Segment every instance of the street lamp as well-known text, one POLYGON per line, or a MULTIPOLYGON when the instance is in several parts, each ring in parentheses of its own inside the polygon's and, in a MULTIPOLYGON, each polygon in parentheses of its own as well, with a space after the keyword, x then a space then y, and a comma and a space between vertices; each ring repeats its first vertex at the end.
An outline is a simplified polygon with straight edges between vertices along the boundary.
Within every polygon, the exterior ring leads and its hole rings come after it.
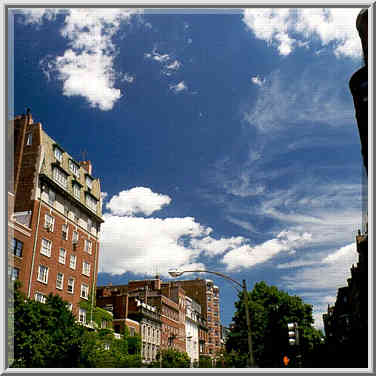
MULTIPOLYGON (((248 362, 248 366, 252 368, 255 367, 253 355, 252 340, 250 317, 248 302, 248 295, 247 290, 246 283, 245 279, 242 280, 242 284, 228 276, 224 274, 218 272, 206 270, 192 270, 180 271, 174 270, 169 272, 170 276, 175 278, 180 276, 185 273, 209 273, 214 274, 230 281, 242 289, 245 308, 247 326, 248 344, 249 357, 248 362)), ((239 292, 242 291, 237 288, 235 289, 239 292)))

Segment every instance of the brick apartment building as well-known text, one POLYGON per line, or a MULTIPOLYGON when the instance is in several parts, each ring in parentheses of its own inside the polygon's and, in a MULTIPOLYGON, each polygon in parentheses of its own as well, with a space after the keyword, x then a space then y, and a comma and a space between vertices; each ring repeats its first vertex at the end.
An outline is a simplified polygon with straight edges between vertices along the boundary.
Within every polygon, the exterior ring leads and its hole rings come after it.
MULTIPOLYGON (((121 318, 126 326, 126 318, 131 318, 141 323, 141 337, 145 351, 142 353, 145 354, 144 360, 147 361, 155 357, 146 356, 146 354, 156 354, 151 350, 156 343, 148 342, 147 335, 153 332, 158 333, 160 343, 156 344, 162 349, 174 348, 183 352, 187 351, 186 317, 187 313, 185 290, 176 282, 162 282, 158 276, 154 279, 129 281, 128 285, 111 286, 97 286, 97 306, 107 309, 113 310, 115 333, 121 327, 116 325, 121 318), (148 322, 146 319, 146 313, 140 316, 140 310, 143 306, 143 310, 149 307, 157 309, 155 312, 159 317, 148 317, 148 322), (138 311, 135 311, 135 307, 132 308, 132 301, 141 303, 138 307, 138 311), (158 319, 160 323, 159 329, 157 323, 158 319), (144 325, 141 321, 144 316, 144 325)), ((205 344, 207 340, 207 331, 206 322, 202 315, 198 315, 196 322, 198 327, 198 336, 197 347, 202 349, 200 353, 204 353, 205 344)))
POLYGON ((201 305, 201 312, 206 322, 208 332, 206 333, 206 329, 201 324, 200 331, 201 342, 200 349, 200 355, 208 355, 214 357, 216 353, 221 350, 221 335, 220 312, 219 289, 218 287, 214 285, 212 280, 198 278, 194 280, 188 280, 174 281, 173 283, 183 288, 186 295, 193 299, 201 305), (207 334, 207 340, 204 346, 202 342, 205 338, 207 334))
POLYGON ((9 128, 14 137, 14 172, 8 190, 8 215, 9 219, 8 230, 9 243, 8 252, 8 269, 12 279, 18 278, 22 284, 21 290, 30 298, 43 302, 49 293, 58 294, 69 303, 69 307, 80 322, 87 324, 90 318, 90 313, 80 307, 80 302, 89 299, 91 293, 95 287, 98 267, 99 237, 100 225, 103 221, 101 217, 101 193, 99 179, 92 176, 92 167, 90 161, 76 161, 54 140, 44 131, 41 123, 33 121, 31 114, 18 116, 10 123, 9 128))

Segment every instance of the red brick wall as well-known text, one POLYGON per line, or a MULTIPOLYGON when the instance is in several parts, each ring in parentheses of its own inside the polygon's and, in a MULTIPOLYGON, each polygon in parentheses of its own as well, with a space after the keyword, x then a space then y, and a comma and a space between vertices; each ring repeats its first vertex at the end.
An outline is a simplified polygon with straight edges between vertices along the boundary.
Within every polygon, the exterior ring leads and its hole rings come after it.
MULTIPOLYGON (((38 215, 33 215, 32 224, 33 232, 37 235, 31 291, 30 297, 34 298, 35 293, 38 292, 45 294, 51 293, 60 295, 65 300, 74 304, 73 314, 78 314, 78 305, 82 298, 80 298, 81 287, 81 283, 86 283, 89 287, 89 293, 91 293, 93 283, 96 272, 95 265, 96 251, 99 247, 99 242, 94 241, 94 237, 90 237, 93 244, 91 255, 84 251, 84 239, 88 239, 88 233, 68 220, 68 240, 62 238, 62 225, 65 224, 66 219, 55 210, 50 208, 47 204, 42 203, 40 214, 40 219, 38 229, 37 226, 38 215), (49 267, 48 283, 47 285, 37 280, 38 268, 40 264, 49 267), (41 254, 42 237, 52 241, 51 258, 41 254), (51 214, 55 219, 53 232, 49 232, 44 228, 45 214, 51 214), (64 274, 63 290, 56 289, 56 279, 58 271, 64 274), (70 277, 75 278, 74 293, 72 294, 67 291, 67 284, 70 277), (83 274, 82 265, 83 261, 89 262, 91 266, 89 277, 83 274), (66 251, 66 259, 64 264, 59 263, 59 249, 63 247, 66 251), (77 246, 73 248, 72 241, 73 230, 78 231, 79 237, 77 246), (76 270, 71 269, 69 265, 70 261, 70 255, 76 255, 76 270)), ((34 213, 38 212, 39 203, 35 200, 34 213)))

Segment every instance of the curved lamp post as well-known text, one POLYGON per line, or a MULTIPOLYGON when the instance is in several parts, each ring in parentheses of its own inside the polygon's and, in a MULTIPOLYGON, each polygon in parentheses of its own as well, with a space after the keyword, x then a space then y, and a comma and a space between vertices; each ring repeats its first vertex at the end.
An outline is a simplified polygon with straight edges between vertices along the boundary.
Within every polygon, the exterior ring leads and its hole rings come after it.
POLYGON ((169 271, 170 276, 175 278, 180 276, 185 273, 209 273, 214 274, 232 282, 243 290, 236 288, 237 292, 243 292, 243 297, 245 306, 246 320, 247 324, 248 344, 249 357, 248 362, 248 367, 255 367, 253 355, 252 340, 250 317, 248 302, 248 295, 247 291, 246 282, 244 278, 241 283, 224 274, 218 272, 206 270, 187 270, 185 271, 169 271))

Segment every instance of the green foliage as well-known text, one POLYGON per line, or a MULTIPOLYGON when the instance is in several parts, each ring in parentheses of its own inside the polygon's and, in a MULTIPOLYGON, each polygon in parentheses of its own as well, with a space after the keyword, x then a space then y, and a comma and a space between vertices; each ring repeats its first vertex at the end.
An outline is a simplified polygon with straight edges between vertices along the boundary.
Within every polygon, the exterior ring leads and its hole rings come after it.
POLYGON ((11 364, 12 367, 33 368, 39 368, 88 367, 114 368, 116 367, 141 367, 141 358, 140 354, 141 340, 139 336, 129 336, 129 331, 125 330, 121 339, 116 339, 111 329, 90 330, 77 323, 69 309, 67 303, 62 300, 60 296, 50 294, 44 304, 28 299, 19 289, 19 284, 16 283, 14 291, 9 293, 9 301, 12 308, 9 312, 14 312, 14 358, 11 364))
POLYGON ((14 360, 11 366, 24 368, 35 367, 43 368, 64 367, 77 367, 79 363, 79 357, 84 330, 81 326, 76 324, 73 315, 68 309, 67 304, 58 296, 49 295, 46 300, 45 304, 40 303, 26 298, 24 294, 20 292, 19 288, 15 285, 14 295, 12 299, 14 304, 14 360))
POLYGON ((198 363, 199 368, 211 368, 213 367, 213 363, 211 357, 204 355, 200 355, 199 360, 199 365, 198 363))
MULTIPOLYGON (((190 358, 186 352, 181 352, 171 348, 170 348, 166 350, 162 350, 162 368, 189 368, 190 366, 190 358)), ((159 358, 161 353, 157 353, 157 361, 153 363, 152 367, 160 367, 160 362, 159 358)))
POLYGON ((129 332, 126 330, 124 331, 121 339, 116 339, 113 334, 113 331, 108 329, 100 329, 102 330, 88 332, 85 334, 84 343, 82 350, 81 363, 80 361, 81 367, 90 368, 135 368, 141 366, 141 357, 140 352, 141 344, 141 340, 139 336, 129 336, 129 332))
POLYGON ((100 328, 102 323, 104 320, 110 323, 112 323, 113 317, 109 312, 104 309, 100 307, 95 306, 95 293, 93 298, 92 294, 91 292, 87 300, 82 300, 80 303, 80 307, 84 309, 88 312, 90 319, 91 320, 96 324, 98 328, 100 328))
MULTIPOLYGON (((251 319, 253 350, 254 359, 257 366, 262 367, 282 367, 282 359, 285 354, 291 359, 296 359, 297 349, 301 352, 303 361, 308 361, 316 346, 321 342, 322 334, 313 327, 312 306, 304 303, 300 297, 290 295, 274 286, 269 286, 264 282, 255 283, 253 290, 249 294, 249 308, 251 319), (291 322, 297 322, 300 329, 300 348, 289 345, 287 324, 291 322)), ((227 354, 234 352, 239 355, 227 360, 239 367, 245 367, 247 363, 248 349, 247 330, 243 294, 239 294, 239 300, 235 304, 237 310, 233 318, 234 324, 226 344, 227 354)))

